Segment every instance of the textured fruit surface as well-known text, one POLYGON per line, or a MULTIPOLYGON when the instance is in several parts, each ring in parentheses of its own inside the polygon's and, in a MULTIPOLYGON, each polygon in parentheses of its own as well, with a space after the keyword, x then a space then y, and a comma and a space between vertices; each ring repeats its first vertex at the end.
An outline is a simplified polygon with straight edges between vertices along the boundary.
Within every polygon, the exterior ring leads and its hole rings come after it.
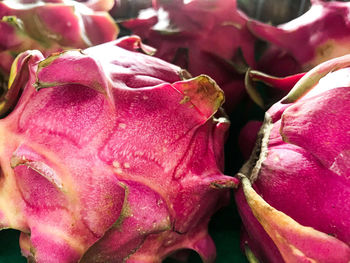
POLYGON ((238 103, 244 94, 244 75, 247 65, 255 67, 254 48, 255 39, 246 26, 248 19, 244 14, 237 9, 236 1, 219 0, 207 1, 197 0, 189 1, 177 0, 175 1, 155 1, 154 8, 143 10, 137 19, 133 19, 123 23, 124 26, 132 30, 135 34, 140 35, 145 42, 157 49, 155 56, 176 64, 186 69, 193 75, 206 74, 213 78, 224 91, 226 99, 225 108, 229 111, 238 103))
POLYGON ((349 45, 350 40, 349 36, 350 28, 349 20, 350 2, 332 1, 312 0, 311 8, 303 15, 291 21, 276 27, 256 21, 249 21, 248 26, 253 34, 271 44, 260 60, 258 69, 270 74, 282 76, 298 73, 302 71, 306 71, 327 60, 343 55, 348 54, 350 50, 349 45))
POLYGON ((32 49, 38 49, 46 55, 69 48, 86 48, 90 46, 95 45, 114 40, 117 36, 118 32, 118 28, 113 20, 110 16, 107 11, 113 4, 113 0, 99 0, 95 1, 91 0, 84 4, 69 0, 15 0, 7 1, 0 1, 0 79, 1 83, 0 98, 0 102, 2 99, 1 95, 6 91, 6 87, 12 63, 16 56, 21 52, 32 49))
POLYGON ((0 204, 0 227, 21 230, 20 244, 23 255, 35 262, 138 262, 159 262, 177 250, 186 249, 195 250, 205 262, 213 262, 215 258, 215 246, 207 231, 208 222, 213 213, 227 201, 229 188, 236 186, 237 180, 222 174, 223 166, 223 147, 229 122, 220 109, 224 99, 223 92, 212 79, 205 75, 192 78, 181 68, 142 53, 151 49, 142 44, 138 37, 129 37, 83 50, 72 50, 54 54, 45 59, 39 51, 28 51, 19 55, 13 67, 9 91, 15 91, 24 86, 23 93, 12 92, 11 97, 21 96, 10 114, 0 120, 0 155, 1 177, 0 204))
MULTIPOLYGON (((250 158, 238 175, 243 185, 236 192, 236 199, 245 227, 245 231, 242 241, 248 252, 254 254, 261 262, 323 262, 350 262, 350 227, 348 218, 350 214, 349 204, 350 198, 349 169, 350 161, 349 156, 350 142, 348 133, 349 129, 350 69, 350 56, 347 55, 322 63, 304 75, 294 86, 288 95, 279 102, 275 104, 267 111, 264 123, 260 130, 255 148, 250 158)), ((247 134, 246 141, 253 137, 247 134)), ((249 127, 255 129, 253 123, 249 127)))

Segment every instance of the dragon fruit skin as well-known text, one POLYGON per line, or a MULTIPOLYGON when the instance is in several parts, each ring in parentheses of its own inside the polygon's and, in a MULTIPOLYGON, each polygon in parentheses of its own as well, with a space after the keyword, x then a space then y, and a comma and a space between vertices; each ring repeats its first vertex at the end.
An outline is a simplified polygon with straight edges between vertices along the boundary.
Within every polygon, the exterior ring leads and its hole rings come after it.
POLYGON ((85 48, 113 40, 117 37, 119 29, 107 11, 113 6, 113 0, 107 0, 89 1, 85 4, 70 0, 29 0, 31 1, 19 0, 14 1, 0 1, 0 73, 4 83, 7 82, 13 60, 21 52, 32 49, 38 49, 46 55, 69 48, 85 48))
POLYGON ((294 74, 303 71, 307 71, 319 64, 332 58, 348 54, 350 50, 349 46, 350 40, 348 36, 350 32, 349 18, 350 6, 349 2, 313 0, 311 0, 311 8, 303 15, 287 23, 276 26, 266 24, 252 20, 248 22, 248 26, 253 34, 271 44, 271 46, 264 54, 258 64, 258 69, 262 71, 273 75, 284 76, 294 74))
POLYGON ((287 96, 268 110, 253 153, 238 175, 241 180, 242 186, 235 193, 236 202, 245 227, 242 241, 248 255, 263 262, 350 262, 350 227, 348 219, 350 211, 348 204, 350 195, 348 155, 350 144, 348 135, 349 125, 349 90, 350 56, 346 55, 323 63, 307 73, 300 79, 287 96))
POLYGON ((179 0, 175 1, 155 1, 155 9, 148 9, 141 12, 138 18, 125 21, 122 25, 132 30, 134 34, 141 36, 145 43, 157 48, 156 56, 187 69, 192 75, 206 74, 212 77, 224 91, 226 99, 225 108, 229 112, 245 93, 244 88, 243 75, 246 69, 246 64, 255 67, 254 48, 255 39, 246 26, 248 19, 243 13, 238 10, 235 0, 222 0, 206 1, 198 0, 186 1, 179 0))
POLYGON ((236 178, 223 175, 223 145, 230 122, 217 112, 224 99, 223 93, 212 79, 204 75, 195 78, 185 79, 188 74, 176 66, 136 51, 149 49, 136 36, 124 38, 84 50, 73 50, 55 54, 45 59, 39 51, 28 51, 19 55, 14 64, 10 81, 10 98, 18 96, 19 86, 26 86, 15 108, 8 116, 0 120, 0 164, 1 168, 0 221, 1 228, 13 228, 22 231, 20 242, 23 255, 35 262, 159 262, 175 251, 188 248, 197 251, 205 262, 213 262, 215 255, 215 247, 207 232, 207 226, 211 215, 227 201, 229 190, 237 184, 236 178))
POLYGON ((256 70, 248 69, 246 73, 245 80, 245 86, 246 90, 249 95, 251 100, 255 102, 256 105, 265 110, 269 109, 273 104, 277 102, 285 96, 290 90, 306 73, 304 72, 284 77, 278 77, 267 74, 256 70))

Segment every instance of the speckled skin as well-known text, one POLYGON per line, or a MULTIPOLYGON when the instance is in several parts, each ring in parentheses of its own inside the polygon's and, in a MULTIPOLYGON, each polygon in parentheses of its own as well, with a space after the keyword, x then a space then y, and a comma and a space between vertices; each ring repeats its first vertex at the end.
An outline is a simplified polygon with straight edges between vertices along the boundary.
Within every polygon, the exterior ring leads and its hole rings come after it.
MULTIPOLYGON (((267 111, 264 123, 259 133, 256 147, 247 163, 243 167, 238 175, 243 185, 236 192, 236 201, 245 226, 245 233, 242 241, 243 245, 250 249, 261 262, 350 262, 350 224, 348 218, 350 214, 349 154, 350 144, 349 134, 350 124, 349 114, 350 84, 350 56, 348 55, 321 64, 304 75, 296 84, 287 96, 273 106, 267 111)), ((247 141, 253 137, 246 136, 247 141)))
POLYGON ((14 110, 6 117, 0 120, 0 155, 1 177, 0 202, 0 224, 2 228, 13 228, 22 231, 20 242, 23 254, 35 262, 150 262, 160 262, 170 254, 178 250, 188 248, 197 251, 205 262, 213 262, 215 258, 215 247, 207 232, 208 221, 213 213, 226 202, 229 193, 227 189, 237 184, 237 179, 223 175, 223 145, 230 122, 217 112, 224 100, 223 93, 212 79, 204 75, 187 79, 187 74, 180 68, 135 50, 149 50, 147 46, 142 45, 138 37, 129 37, 84 50, 73 50, 54 55, 45 59, 39 51, 30 51, 20 54, 13 69, 10 90, 19 90, 18 86, 24 86, 23 92, 14 110))

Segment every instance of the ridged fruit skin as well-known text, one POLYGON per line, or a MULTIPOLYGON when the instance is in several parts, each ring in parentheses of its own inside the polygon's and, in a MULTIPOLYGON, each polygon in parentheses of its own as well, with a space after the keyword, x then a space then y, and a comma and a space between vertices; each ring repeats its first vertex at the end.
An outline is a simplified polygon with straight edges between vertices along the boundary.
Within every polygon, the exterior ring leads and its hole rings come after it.
POLYGON ((321 63, 333 58, 350 53, 350 39, 349 35, 350 31, 349 15, 350 9, 350 2, 333 1, 311 0, 311 8, 303 15, 287 23, 275 26, 251 20, 248 25, 252 33, 257 37, 264 40, 271 45, 265 52, 259 62, 257 69, 269 74, 281 76, 285 76, 298 73, 303 71, 307 71, 321 63))
MULTIPOLYGON (((349 175, 350 159, 349 155, 350 143, 349 135, 350 123, 349 113, 350 85, 350 56, 346 55, 323 63, 306 73, 294 86, 288 95, 270 108, 266 113, 264 123, 259 132, 257 142, 250 158, 238 174, 242 185, 235 193, 236 202, 245 227, 242 237, 242 245, 253 262, 257 259, 261 262, 318 262, 350 262, 350 224, 348 219, 350 214, 350 186, 349 175)), ((245 130, 250 127, 254 130, 260 124, 252 123, 245 130)), ((249 138, 255 138, 249 134, 245 137, 249 146, 249 138)))
POLYGON ((229 112, 240 101, 245 93, 244 88, 244 75, 247 65, 255 67, 254 49, 255 37, 251 34, 246 25, 248 19, 237 7, 235 0, 216 0, 210 1, 196 0, 190 1, 176 0, 174 1, 155 1, 154 8, 142 11, 137 19, 132 19, 123 23, 124 26, 132 30, 134 34, 141 36, 145 43, 158 49, 154 55, 188 70, 192 75, 206 74, 213 78, 224 91, 226 99, 225 108, 229 112))
POLYGON ((0 80, 7 82, 13 60, 21 52, 28 50, 35 49, 39 50, 46 55, 69 48, 84 48, 114 40, 117 37, 119 30, 112 18, 107 12, 113 5, 113 0, 91 0, 84 4, 69 0, 6 0, 0 2, 0 80))
POLYGON ((228 119, 219 112, 225 96, 213 80, 204 75, 192 78, 180 68, 138 51, 151 51, 135 35, 83 50, 72 50, 54 54, 45 59, 39 51, 28 51, 19 55, 13 67, 9 90, 13 96, 20 96, 15 91, 25 86, 14 110, 0 121, 0 155, 1 177, 0 204, 0 228, 13 228, 22 231, 20 242, 22 253, 32 262, 160 262, 167 256, 175 251, 188 248, 197 251, 205 262, 213 262, 215 258, 215 246, 206 230, 211 215, 227 201, 229 189, 237 185, 237 178, 223 175, 223 146, 229 125, 228 119))

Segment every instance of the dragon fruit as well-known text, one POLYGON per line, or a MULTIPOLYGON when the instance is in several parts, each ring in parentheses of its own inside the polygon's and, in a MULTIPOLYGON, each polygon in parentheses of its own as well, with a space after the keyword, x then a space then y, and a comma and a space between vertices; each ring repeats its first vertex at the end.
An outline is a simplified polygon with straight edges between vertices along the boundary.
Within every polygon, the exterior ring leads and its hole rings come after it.
POLYGON ((138 18, 125 21, 122 25, 130 29, 143 39, 145 43, 157 48, 156 56, 185 68, 193 75, 206 74, 212 77, 224 91, 226 99, 225 107, 228 112, 244 96, 244 75, 247 65, 255 67, 254 48, 255 39, 246 26, 248 18, 237 8, 235 0, 214 0, 210 1, 196 0, 189 1, 178 0, 174 1, 156 1, 153 9, 142 10, 138 18))
POLYGON ((349 18, 350 6, 350 2, 311 0, 311 8, 303 15, 289 22, 282 24, 277 27, 252 20, 248 22, 248 26, 253 34, 271 44, 271 45, 264 53, 258 64, 258 69, 267 73, 280 76, 285 76, 309 70, 319 64, 329 59, 344 55, 350 52, 350 40, 349 36, 350 30, 349 18))
MULTIPOLYGON (((6 91, 7 82, 13 60, 21 52, 31 49, 38 49, 46 55, 69 48, 86 48, 90 46, 95 45, 114 40, 118 33, 118 28, 113 20, 106 11, 113 6, 113 0, 91 0, 84 4, 69 0, 13 0, 9 1, 0 1, 0 79, 2 83, 2 89, 6 91)), ((0 93, 0 102, 1 100, 1 91, 0 93)))
POLYGON ((16 97, 21 96, 12 112, 0 120, 0 161, 1 173, 0 208, 0 227, 21 230, 20 244, 23 255, 34 262, 160 262, 169 255, 183 249, 196 250, 204 262, 213 262, 216 248, 207 232, 207 225, 212 214, 226 202, 229 194, 228 189, 236 186, 238 182, 236 178, 223 175, 223 145, 230 122, 219 109, 224 100, 223 92, 212 79, 204 74, 191 79, 187 72, 176 66, 142 53, 153 51, 147 46, 142 44, 137 36, 131 36, 83 50, 72 50, 53 54, 45 59, 39 51, 27 51, 18 56, 12 69, 7 103, 16 103, 16 97), (24 86, 23 93, 17 93, 24 86))
POLYGON ((257 259, 263 262, 331 262, 344 263, 350 261, 350 224, 348 219, 350 214, 349 159, 350 142, 349 137, 349 118, 350 54, 323 63, 313 69, 300 78, 288 95, 268 110, 253 153, 238 175, 243 185, 236 191, 235 196, 246 231, 243 235, 243 245, 253 262, 257 259))

